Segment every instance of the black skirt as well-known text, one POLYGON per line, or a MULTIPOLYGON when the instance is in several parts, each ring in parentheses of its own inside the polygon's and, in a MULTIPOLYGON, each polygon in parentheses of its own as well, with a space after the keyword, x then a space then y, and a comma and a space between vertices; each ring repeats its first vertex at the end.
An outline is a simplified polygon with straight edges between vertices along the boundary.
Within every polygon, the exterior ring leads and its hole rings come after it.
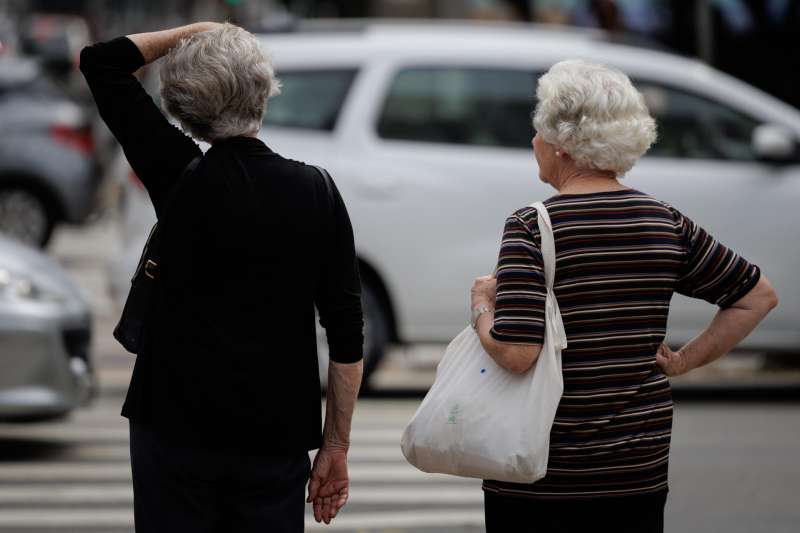
POLYGON ((537 499, 505 496, 489 491, 485 491, 485 516, 487 533, 612 533, 663 533, 664 511, 667 495, 666 491, 654 494, 619 497, 608 497, 588 499, 537 499))

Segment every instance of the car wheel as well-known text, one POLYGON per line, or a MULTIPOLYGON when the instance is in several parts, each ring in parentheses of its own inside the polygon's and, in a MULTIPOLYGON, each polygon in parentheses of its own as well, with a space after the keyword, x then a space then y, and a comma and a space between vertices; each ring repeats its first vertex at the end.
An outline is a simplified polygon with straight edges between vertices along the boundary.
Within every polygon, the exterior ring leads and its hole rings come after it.
POLYGON ((15 239, 32 246, 43 247, 48 241, 53 230, 54 222, 46 203, 42 197, 31 191, 20 187, 7 187, 0 189, 0 232, 10 236, 15 239))
POLYGON ((369 378, 379 364, 383 357, 389 341, 389 323, 386 309, 375 290, 365 283, 362 287, 362 306, 364 317, 364 385, 368 384, 369 378))
MULTIPOLYGON (((370 376, 378 366, 383 356, 389 340, 390 328, 387 311, 376 291, 367 284, 362 284, 362 306, 364 317, 364 370, 362 383, 365 389, 368 385, 370 376)), ((319 324, 317 319, 317 347, 320 366, 320 376, 323 386, 327 385, 327 371, 329 362, 328 349, 325 330, 319 324)))

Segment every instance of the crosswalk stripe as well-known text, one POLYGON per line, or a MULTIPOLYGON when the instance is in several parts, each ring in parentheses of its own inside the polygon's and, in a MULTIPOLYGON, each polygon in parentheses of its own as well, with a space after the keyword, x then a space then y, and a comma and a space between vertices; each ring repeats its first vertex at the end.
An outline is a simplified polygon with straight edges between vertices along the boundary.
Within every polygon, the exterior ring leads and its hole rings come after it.
MULTIPOLYGON (((63 457, 70 460, 91 461, 128 461, 130 454, 127 442, 118 444, 109 443, 101 444, 85 444, 63 452, 63 457)), ((399 444, 356 444, 351 447, 349 454, 350 460, 356 462, 363 462, 364 460, 405 461, 401 452, 399 444)))
MULTIPOLYGON (((130 466, 126 464, 111 464, 76 462, 39 462, 35 463, 13 463, 0 466, 0 482, 51 481, 55 482, 79 480, 94 481, 125 481, 131 478, 130 466)), ((356 463, 349 466, 350 477, 353 482, 366 481, 380 481, 388 483, 392 481, 426 481, 445 480, 452 483, 468 483, 474 481, 469 479, 421 472, 408 465, 403 464, 369 463, 356 463)))
POLYGON ((329 525, 316 523, 313 519, 306 519, 306 530, 323 530, 327 531, 346 530, 365 528, 379 528, 383 530, 400 527, 411 528, 446 526, 466 526, 479 527, 484 525, 484 511, 444 510, 422 510, 411 512, 393 512, 341 514, 329 525))
MULTIPOLYGON (((61 427, 41 425, 34 426, 16 425, 0 425, 0 437, 7 438, 18 438, 39 439, 53 441, 68 441, 91 442, 108 441, 124 443, 128 442, 129 432, 127 427, 97 427, 88 432, 85 426, 74 425, 61 427)), ((356 443, 395 443, 399 446, 402 434, 402 429, 394 428, 356 428, 351 433, 351 442, 356 443)))
MULTIPOLYGON (((77 484, 17 485, 6 487, 0 487, 0 505, 15 505, 31 503, 38 505, 67 504, 123 504, 130 505, 133 501, 133 492, 130 483, 109 485, 77 484)), ((378 485, 355 485, 350 492, 350 502, 354 504, 474 504, 483 502, 483 495, 478 482, 473 486, 457 486, 444 488, 425 484, 405 485, 401 488, 378 485)))
MULTIPOLYGON (((131 530, 133 526, 131 475, 130 471, 127 422, 119 417, 116 399, 102 396, 95 408, 78 412, 70 419, 53 423, 31 424, 0 424, 0 437, 33 443, 46 453, 37 452, 20 461, 0 461, 0 531, 61 533, 81 531, 131 530)), ((406 462, 399 446, 403 428, 413 413, 414 403, 380 402, 367 403, 357 411, 353 426, 349 468, 351 483, 349 506, 330 525, 316 524, 307 505, 306 529, 310 531, 344 531, 351 533, 363 530, 410 530, 443 526, 481 528, 483 523, 482 503, 483 497, 479 480, 422 473, 406 462)))
MULTIPOLYGON (((446 525, 479 526, 483 524, 484 516, 482 511, 446 510, 422 510, 411 513, 405 512, 354 513, 349 515, 344 511, 329 525, 319 524, 310 517, 306 518, 305 525, 307 530, 337 531, 364 528, 376 528, 387 529, 395 527, 433 527, 446 525)), ((38 510, 4 511, 0 516, 0 527, 9 528, 68 528, 71 532, 79 528, 116 527, 130 527, 133 523, 133 511, 85 509, 38 510)))

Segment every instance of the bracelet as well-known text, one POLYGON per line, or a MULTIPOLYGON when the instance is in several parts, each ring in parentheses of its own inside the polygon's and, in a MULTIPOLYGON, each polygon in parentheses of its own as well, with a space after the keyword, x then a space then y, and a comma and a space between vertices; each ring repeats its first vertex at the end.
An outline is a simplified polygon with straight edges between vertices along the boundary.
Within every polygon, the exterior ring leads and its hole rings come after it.
POLYGON ((493 312, 494 309, 485 304, 482 304, 477 306, 472 309, 471 322, 471 327, 477 331, 477 322, 481 315, 488 312, 493 312))

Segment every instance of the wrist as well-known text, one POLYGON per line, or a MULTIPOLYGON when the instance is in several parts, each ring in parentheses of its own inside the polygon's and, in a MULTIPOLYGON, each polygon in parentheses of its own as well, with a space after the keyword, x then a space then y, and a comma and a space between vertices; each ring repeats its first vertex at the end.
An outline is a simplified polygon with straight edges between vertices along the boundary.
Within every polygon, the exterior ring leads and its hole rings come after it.
POLYGON ((678 355, 681 362, 681 374, 685 374, 689 372, 694 367, 690 364, 690 360, 688 355, 684 347, 680 349, 676 352, 678 355))
POLYGON ((472 327, 476 330, 478 329, 478 325, 484 315, 492 316, 494 311, 493 307, 488 301, 482 302, 483 301, 478 301, 473 304, 472 308, 471 317, 471 323, 472 327))
POLYGON ((350 443, 339 440, 333 440, 323 439, 321 449, 329 452, 346 453, 349 451, 350 443))

